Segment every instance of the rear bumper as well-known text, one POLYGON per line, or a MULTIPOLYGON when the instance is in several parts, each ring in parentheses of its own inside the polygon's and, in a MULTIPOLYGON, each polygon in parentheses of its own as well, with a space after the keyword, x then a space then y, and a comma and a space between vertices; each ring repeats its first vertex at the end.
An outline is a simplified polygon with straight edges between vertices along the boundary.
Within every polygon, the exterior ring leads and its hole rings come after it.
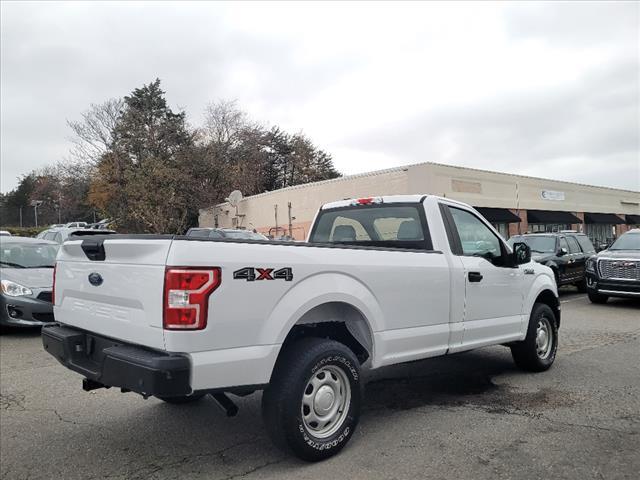
POLYGON ((43 326, 42 339, 44 348, 62 364, 68 368, 83 375, 87 379, 107 387, 118 387, 145 395, 164 396, 176 396, 187 395, 192 392, 190 384, 191 362, 187 356, 171 354, 124 343, 78 329, 56 324, 43 326))
POLYGON ((614 297, 625 297, 640 298, 640 282, 631 280, 619 280, 601 279, 589 271, 587 274, 587 289, 592 292, 614 297))

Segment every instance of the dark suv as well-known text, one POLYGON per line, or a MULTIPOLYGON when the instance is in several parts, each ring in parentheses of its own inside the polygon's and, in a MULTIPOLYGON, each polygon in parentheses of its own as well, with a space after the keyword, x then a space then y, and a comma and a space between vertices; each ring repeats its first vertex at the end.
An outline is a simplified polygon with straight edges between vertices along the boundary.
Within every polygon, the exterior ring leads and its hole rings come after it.
POLYGON ((631 297, 640 298, 640 229, 633 229, 620 236, 609 248, 600 252, 588 260, 586 267, 587 285, 589 299, 594 303, 605 303, 609 297, 631 297))
POLYGON ((586 291, 585 271, 587 259, 595 254, 595 249, 588 237, 584 234, 571 231, 566 231, 558 233, 548 233, 517 235, 510 238, 508 242, 511 247, 516 242, 525 242, 531 250, 532 259, 553 269, 557 286, 572 284, 576 285, 581 293, 586 291))

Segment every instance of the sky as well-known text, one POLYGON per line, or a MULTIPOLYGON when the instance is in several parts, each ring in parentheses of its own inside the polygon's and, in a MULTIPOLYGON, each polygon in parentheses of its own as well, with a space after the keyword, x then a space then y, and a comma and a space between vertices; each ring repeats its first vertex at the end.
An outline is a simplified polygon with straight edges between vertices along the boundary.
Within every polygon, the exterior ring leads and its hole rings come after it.
POLYGON ((255 120, 309 136, 316 145, 332 155, 336 166, 344 175, 428 161, 640 191, 640 2, 386 3, 225 3, 183 2, 37 3, 1 2, 0 83, 0 189, 5 192, 15 187, 19 176, 67 157, 70 146, 67 120, 76 120, 91 104, 122 96, 159 76, 172 109, 186 109, 191 125, 200 125, 206 104, 218 100, 233 100, 255 120))

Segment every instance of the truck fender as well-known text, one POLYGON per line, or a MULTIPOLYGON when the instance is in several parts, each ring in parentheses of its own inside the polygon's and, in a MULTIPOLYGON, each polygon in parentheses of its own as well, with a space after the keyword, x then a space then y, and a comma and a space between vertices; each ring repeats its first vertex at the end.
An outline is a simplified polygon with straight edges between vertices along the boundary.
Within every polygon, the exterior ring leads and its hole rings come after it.
MULTIPOLYGON (((344 304, 357 310, 367 325, 370 334, 380 330, 383 323, 383 314, 378 302, 372 292, 360 281, 344 273, 330 272, 316 274, 306 278, 298 283, 283 295, 268 316, 266 321, 263 325, 259 337, 264 344, 274 343, 282 344, 293 327, 300 322, 309 323, 321 320, 311 313, 315 309, 323 305, 334 304, 344 304)), ((356 338, 364 334, 361 328, 355 327, 351 330, 356 338)), ((331 318, 325 318, 324 321, 331 321, 331 318)), ((373 347, 373 339, 370 342, 373 347)))
POLYGON ((522 332, 522 337, 526 336, 529 320, 534 304, 542 295, 546 301, 552 298, 555 305, 550 305, 558 315, 557 319, 559 323, 559 304, 557 288, 552 270, 549 267, 548 272, 540 273, 535 279, 524 299, 523 310, 522 332))

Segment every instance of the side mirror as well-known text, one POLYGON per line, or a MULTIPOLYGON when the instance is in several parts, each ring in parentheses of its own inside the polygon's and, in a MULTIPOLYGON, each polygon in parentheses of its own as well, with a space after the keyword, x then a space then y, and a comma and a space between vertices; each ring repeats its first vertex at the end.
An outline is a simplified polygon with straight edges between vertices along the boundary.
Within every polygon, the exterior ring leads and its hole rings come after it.
POLYGON ((561 247, 557 255, 559 256, 563 256, 567 254, 568 252, 566 248, 565 247, 561 247))
POLYGON ((531 261, 531 252, 530 248, 526 243, 522 242, 515 242, 513 245, 513 265, 515 266, 528 263, 531 261))

